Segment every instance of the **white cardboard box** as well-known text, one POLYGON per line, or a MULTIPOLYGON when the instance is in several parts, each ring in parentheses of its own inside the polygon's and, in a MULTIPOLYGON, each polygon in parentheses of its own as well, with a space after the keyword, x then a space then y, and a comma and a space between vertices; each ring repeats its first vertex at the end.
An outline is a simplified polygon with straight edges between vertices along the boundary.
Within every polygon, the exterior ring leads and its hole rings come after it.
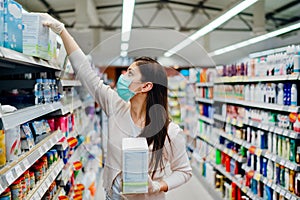
POLYGON ((123 157, 122 162, 123 190, 123 194, 144 193, 148 193, 148 147, 147 143, 146 138, 123 138, 122 143, 122 147, 123 157))
POLYGON ((33 56, 49 60, 49 56, 48 52, 49 46, 49 28, 43 25, 43 17, 36 13, 24 13, 23 16, 23 23, 24 27, 23 36, 23 53, 27 55, 33 56))

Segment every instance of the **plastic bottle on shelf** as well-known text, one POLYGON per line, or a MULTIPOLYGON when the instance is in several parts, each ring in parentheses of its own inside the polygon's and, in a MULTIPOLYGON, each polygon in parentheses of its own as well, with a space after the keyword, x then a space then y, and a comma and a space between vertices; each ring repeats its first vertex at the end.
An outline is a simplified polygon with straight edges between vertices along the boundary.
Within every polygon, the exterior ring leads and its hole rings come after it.
POLYGON ((296 84, 292 84, 291 93, 291 106, 297 106, 298 102, 297 104, 297 88, 296 84))
POLYGON ((283 105, 283 84, 281 83, 280 82, 277 86, 278 90, 277 95, 277 104, 282 105, 283 105))
POLYGON ((44 99, 45 103, 50 103, 51 101, 51 90, 49 82, 49 79, 45 79, 43 80, 44 86, 44 99))
POLYGON ((43 86, 43 81, 42 79, 38 79, 37 78, 36 83, 34 86, 35 103, 36 105, 38 104, 42 104, 44 101, 43 86))
POLYGON ((250 101, 252 101, 252 103, 255 99, 255 88, 254 84, 251 84, 250 89, 250 101))

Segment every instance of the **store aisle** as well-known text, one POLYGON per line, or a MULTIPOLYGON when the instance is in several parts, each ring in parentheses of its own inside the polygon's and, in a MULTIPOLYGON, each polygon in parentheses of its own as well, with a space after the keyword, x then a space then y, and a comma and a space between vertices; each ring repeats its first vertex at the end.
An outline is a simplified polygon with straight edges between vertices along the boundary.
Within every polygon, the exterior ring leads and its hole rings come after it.
POLYGON ((213 200, 213 199, 203 186, 195 175, 193 175, 193 176, 189 182, 178 188, 167 193, 167 200, 185 200, 183 199, 194 200, 202 199, 209 200, 213 200))
MULTIPOLYGON (((209 200, 213 200, 213 199, 200 182, 195 175, 194 175, 189 182, 178 188, 167 193, 167 200, 185 200, 183 199, 194 200, 202 199, 209 200)), ((104 200, 104 192, 101 183, 97 189, 95 200, 104 200)), ((102 172, 101 175, 102 176, 102 172)), ((102 177, 101 178, 102 181, 102 177)))

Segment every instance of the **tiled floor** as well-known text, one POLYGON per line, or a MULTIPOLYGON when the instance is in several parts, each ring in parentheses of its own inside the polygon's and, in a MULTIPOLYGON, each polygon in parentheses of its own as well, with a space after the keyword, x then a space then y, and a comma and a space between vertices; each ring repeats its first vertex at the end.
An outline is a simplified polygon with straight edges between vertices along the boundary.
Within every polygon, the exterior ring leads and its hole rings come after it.
MULTIPOLYGON (((180 187, 168 192, 167 195, 167 200, 197 200, 201 199, 208 200, 213 200, 213 199, 206 190, 195 175, 194 175, 189 182, 185 184, 180 187)), ((101 185, 99 186, 97 190, 97 194, 95 200, 104 200, 104 192, 101 185)))

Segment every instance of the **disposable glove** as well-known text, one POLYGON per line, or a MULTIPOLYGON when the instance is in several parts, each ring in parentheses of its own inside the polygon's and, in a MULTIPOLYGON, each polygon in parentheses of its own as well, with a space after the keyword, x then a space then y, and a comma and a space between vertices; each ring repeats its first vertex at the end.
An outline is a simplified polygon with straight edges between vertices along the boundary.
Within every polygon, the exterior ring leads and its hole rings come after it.
POLYGON ((47 26, 47 27, 51 28, 51 30, 60 35, 62 31, 63 31, 65 27, 64 24, 53 18, 53 17, 46 13, 39 13, 43 19, 43 25, 47 26))
POLYGON ((155 181, 154 182, 148 174, 148 193, 149 193, 151 194, 160 192, 160 187, 161 187, 159 182, 155 181))

